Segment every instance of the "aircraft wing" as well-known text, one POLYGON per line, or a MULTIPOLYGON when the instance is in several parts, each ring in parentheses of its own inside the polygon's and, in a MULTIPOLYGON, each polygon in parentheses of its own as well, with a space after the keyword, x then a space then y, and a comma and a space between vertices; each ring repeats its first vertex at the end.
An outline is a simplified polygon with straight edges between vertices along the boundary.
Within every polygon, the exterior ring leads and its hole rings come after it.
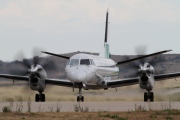
POLYGON ((18 86, 28 86, 30 84, 26 82, 24 83, 2 83, 1 82, 0 87, 5 87, 18 86))
MULTIPOLYGON (((73 83, 68 80, 57 79, 53 79, 47 78, 45 79, 46 83, 46 84, 55 85, 61 86, 72 87, 77 87, 73 85, 73 83)), ((22 76, 16 75, 4 74, 0 74, 1 79, 2 78, 5 78, 17 80, 22 81, 29 81, 29 76, 22 76)))
MULTIPOLYGON (((133 78, 129 78, 114 80, 110 80, 106 81, 107 87, 110 88, 119 87, 131 85, 138 84, 139 82, 139 78, 137 77, 133 78)), ((76 88, 77 86, 68 80, 56 79, 46 78, 46 84, 61 86, 70 87, 74 87, 76 88)), ((159 81, 168 79, 173 78, 180 77, 180 72, 178 72, 176 73, 161 74, 157 75, 154 76, 155 80, 155 81, 159 81)), ((25 81, 29 81, 29 77, 27 76, 12 75, 8 74, 0 74, 0 77, 3 78, 7 78, 16 80, 25 81)))
POLYGON ((119 87, 131 85, 138 84, 139 80, 137 76, 136 78, 128 78, 116 80, 107 81, 107 83, 106 81, 107 87, 119 87))
MULTIPOLYGON (((138 82, 138 78, 128 78, 126 79, 122 79, 110 81, 107 81, 107 87, 118 87, 130 85, 137 84, 138 82)), ((46 84, 61 86, 70 87, 74 87, 76 88, 77 86, 73 84, 73 83, 68 80, 56 79, 46 78, 46 84)), ((1 79, 2 78, 5 78, 17 80, 22 81, 29 81, 29 77, 27 76, 12 75, 8 74, 0 74, 1 79)))
POLYGON ((17 80, 24 81, 29 81, 29 77, 27 76, 22 76, 16 75, 4 74, 0 74, 1 79, 2 78, 5 78, 17 80))
MULTIPOLYGON (((138 84, 139 82, 139 78, 137 77, 135 78, 128 78, 115 80, 109 81, 106 82, 108 88, 109 87, 119 87, 131 85, 138 84)), ((165 79, 167 79, 180 77, 180 72, 176 72, 178 73, 171 73, 163 74, 155 75, 154 77, 155 81, 167 80, 165 79)))
POLYGON ((175 72, 177 73, 172 73, 162 74, 156 75, 154 76, 155 80, 155 81, 159 81, 168 79, 173 78, 180 77, 180 72, 175 72))
POLYGON ((69 87, 77 87, 73 85, 73 83, 68 80, 56 79, 54 79, 46 78, 46 84, 55 85, 69 87))

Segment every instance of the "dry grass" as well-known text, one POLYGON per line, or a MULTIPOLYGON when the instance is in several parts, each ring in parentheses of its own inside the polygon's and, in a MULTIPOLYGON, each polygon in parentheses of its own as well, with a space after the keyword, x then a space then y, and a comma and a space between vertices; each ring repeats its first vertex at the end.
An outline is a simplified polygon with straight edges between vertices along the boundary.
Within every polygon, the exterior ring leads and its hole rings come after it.
POLYGON ((174 110, 172 111, 140 111, 130 112, 132 111, 126 112, 77 112, 79 113, 75 112, 55 113, 57 112, 52 113, 48 112, 44 113, 0 113, 0 120, 7 120, 11 119, 16 120, 22 119, 31 120, 35 119, 38 120, 44 119, 42 120, 47 120, 51 119, 56 120, 75 120, 73 119, 82 120, 151 120, 149 119, 158 120, 179 120, 180 118, 180 111, 174 110))

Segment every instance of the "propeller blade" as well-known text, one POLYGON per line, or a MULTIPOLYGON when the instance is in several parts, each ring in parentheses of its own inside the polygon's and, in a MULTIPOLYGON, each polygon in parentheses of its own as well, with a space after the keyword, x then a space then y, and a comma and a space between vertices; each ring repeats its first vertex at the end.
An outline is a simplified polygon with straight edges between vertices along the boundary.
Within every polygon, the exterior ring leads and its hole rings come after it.
POLYGON ((41 59, 43 58, 41 57, 42 55, 41 49, 42 51, 42 49, 36 47, 36 48, 33 49, 33 55, 34 55, 33 59, 33 63, 34 65, 41 64, 42 67, 47 70, 56 70, 57 67, 56 66, 53 60, 48 58, 41 59))
MULTIPOLYGON (((147 46, 143 45, 136 47, 136 49, 135 50, 138 55, 139 56, 133 59, 131 59, 124 61, 116 63, 119 64, 117 65, 125 63, 130 62, 132 63, 129 63, 130 69, 131 70, 135 72, 130 73, 129 77, 134 77, 138 75, 138 72, 136 72, 139 67, 140 64, 148 63, 152 65, 154 67, 159 61, 163 61, 161 59, 162 53, 168 52, 172 50, 167 50, 154 53, 153 54, 145 55, 146 54, 146 50, 147 46), (160 56, 155 56, 158 55, 160 56)), ((156 70, 156 72, 159 72, 159 70, 156 70)))
POLYGON ((145 55, 147 51, 147 46, 145 45, 140 45, 142 46, 137 46, 135 49, 137 55, 145 55))
POLYGON ((36 57, 33 57, 33 64, 36 65, 40 63, 40 58, 38 56, 34 56, 36 57))
POLYGON ((42 55, 41 50, 42 52, 42 48, 38 47, 34 47, 32 53, 33 57, 37 56, 41 57, 42 55))
POLYGON ((25 68, 28 69, 30 68, 31 64, 30 60, 27 59, 23 59, 22 64, 22 66, 23 64, 25 68))
POLYGON ((41 49, 42 51, 42 49, 38 47, 34 47, 33 50, 33 64, 36 65, 40 63, 40 57, 42 57, 41 49))
POLYGON ((11 67, 10 67, 9 71, 11 74, 22 75, 27 75, 28 73, 28 69, 30 68, 31 64, 30 60, 26 59, 26 58, 22 51, 18 52, 14 58, 17 60, 13 62, 16 62, 16 64, 11 67))
POLYGON ((41 62, 43 63, 41 64, 44 69, 47 70, 55 70, 56 71, 58 69, 57 66, 54 61, 48 58, 47 58, 43 61, 45 62, 41 62))

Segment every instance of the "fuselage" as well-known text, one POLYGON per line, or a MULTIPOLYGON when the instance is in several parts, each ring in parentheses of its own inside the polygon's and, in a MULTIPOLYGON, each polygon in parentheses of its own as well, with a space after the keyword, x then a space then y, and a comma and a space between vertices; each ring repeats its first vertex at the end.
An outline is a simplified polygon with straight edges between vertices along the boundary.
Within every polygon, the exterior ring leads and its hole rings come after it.
POLYGON ((71 57, 67 63, 65 69, 66 74, 69 80, 74 83, 81 83, 91 85, 103 84, 105 79, 111 79, 112 76, 118 76, 119 71, 118 67, 115 66, 116 63, 111 59, 104 58, 99 56, 92 55, 81 53, 79 54, 77 54, 71 57))

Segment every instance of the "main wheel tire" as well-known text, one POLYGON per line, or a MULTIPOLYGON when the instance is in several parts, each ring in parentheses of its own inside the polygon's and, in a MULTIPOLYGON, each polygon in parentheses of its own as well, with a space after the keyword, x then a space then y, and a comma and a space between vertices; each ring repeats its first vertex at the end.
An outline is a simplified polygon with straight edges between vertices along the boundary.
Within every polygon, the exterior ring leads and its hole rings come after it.
POLYGON ((77 97, 77 102, 81 101, 80 100, 80 97, 78 95, 77 97))
POLYGON ((154 102, 154 93, 152 92, 150 92, 150 101, 153 102, 154 102))
POLYGON ((147 102, 148 98, 148 96, 147 92, 144 92, 144 102, 147 102))
POLYGON ((45 94, 42 94, 41 99, 42 102, 45 102, 45 94))
POLYGON ((35 96, 35 102, 39 102, 39 95, 37 93, 35 96))
POLYGON ((82 96, 81 99, 82 102, 84 102, 84 96, 82 96))

